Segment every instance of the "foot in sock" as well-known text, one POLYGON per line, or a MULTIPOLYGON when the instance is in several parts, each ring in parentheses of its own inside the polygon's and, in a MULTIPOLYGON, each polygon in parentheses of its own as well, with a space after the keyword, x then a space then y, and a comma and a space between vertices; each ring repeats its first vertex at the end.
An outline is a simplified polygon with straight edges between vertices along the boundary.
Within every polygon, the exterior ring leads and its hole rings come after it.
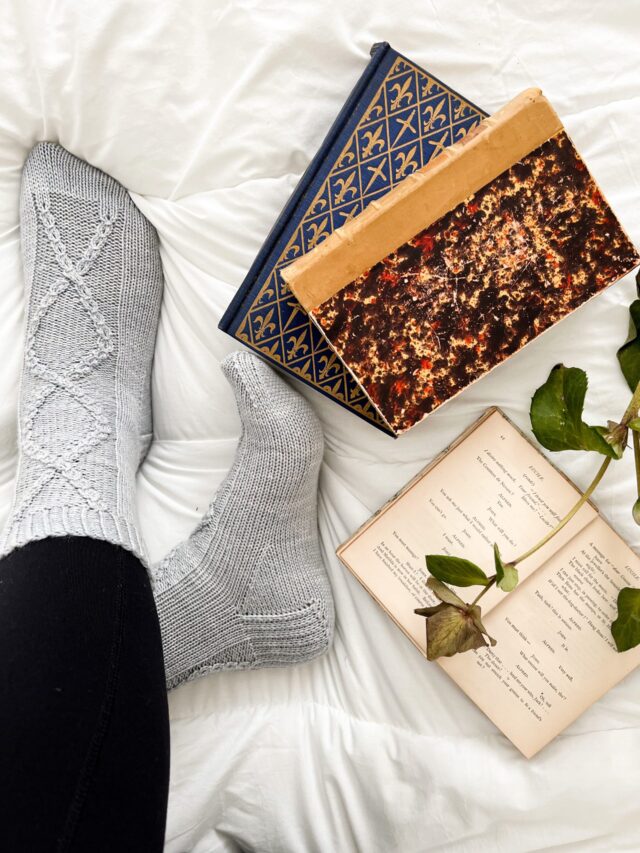
POLYGON ((222 367, 235 392, 243 429, 234 464, 201 522, 191 536, 151 570, 162 634, 167 680, 169 688, 212 671, 283 665, 306 661, 324 652, 330 643, 333 626, 333 604, 329 582, 320 555, 317 526, 317 482, 322 453, 322 430, 310 406, 261 360, 247 352, 237 352, 225 358, 222 367))
POLYGON ((2 554, 33 540, 53 536, 87 536, 120 544, 143 558, 143 547, 136 524, 135 479, 146 437, 151 433, 150 376, 162 291, 162 274, 155 232, 118 182, 53 143, 38 143, 25 163, 21 193, 21 225, 26 297, 26 338, 19 407, 19 466, 13 506, 0 548, 2 554))

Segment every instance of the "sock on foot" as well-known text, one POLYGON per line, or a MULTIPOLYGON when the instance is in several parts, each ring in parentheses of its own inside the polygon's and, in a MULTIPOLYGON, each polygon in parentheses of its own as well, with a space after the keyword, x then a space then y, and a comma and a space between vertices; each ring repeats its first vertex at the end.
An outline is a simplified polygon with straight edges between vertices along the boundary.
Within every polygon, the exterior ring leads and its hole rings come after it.
POLYGON ((38 143, 31 152, 24 167, 21 194, 21 225, 26 297, 26 337, 19 406, 19 465, 13 506, 0 547, 2 555, 32 540, 65 535, 87 536, 119 544, 145 558, 136 520, 135 476, 151 432, 150 377, 162 291, 162 273, 155 231, 134 205, 125 189, 109 176, 83 162, 55 143, 38 143))
POLYGON ((323 445, 321 428, 310 406, 259 358, 245 351, 229 355, 221 365, 235 392, 243 429, 234 464, 201 522, 191 536, 151 570, 162 634, 168 688, 219 669, 243 669, 290 664, 308 660, 324 652, 330 643, 334 616, 331 590, 320 552, 317 527, 317 483, 323 445))

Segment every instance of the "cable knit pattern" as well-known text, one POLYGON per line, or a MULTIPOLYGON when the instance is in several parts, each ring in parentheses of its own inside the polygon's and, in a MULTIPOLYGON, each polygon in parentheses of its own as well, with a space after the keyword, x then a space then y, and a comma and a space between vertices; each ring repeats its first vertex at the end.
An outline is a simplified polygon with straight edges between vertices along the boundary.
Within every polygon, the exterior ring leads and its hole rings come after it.
POLYGON ((317 525, 317 483, 323 448, 322 429, 310 406, 258 357, 243 351, 228 356, 221 365, 235 392, 243 429, 234 464, 200 524, 190 537, 151 570, 163 639, 168 688, 210 672, 223 669, 243 669, 291 664, 309 660, 327 650, 333 632, 334 612, 329 581, 320 555, 317 525))
POLYGON ((144 547, 136 528, 135 475, 150 433, 150 374, 162 292, 162 274, 155 232, 118 182, 52 143, 38 143, 31 152, 24 167, 21 197, 21 223, 26 295, 26 337, 20 403, 18 476, 13 507, 0 548, 3 554, 31 540, 50 536, 85 535, 123 545, 144 559, 144 547))

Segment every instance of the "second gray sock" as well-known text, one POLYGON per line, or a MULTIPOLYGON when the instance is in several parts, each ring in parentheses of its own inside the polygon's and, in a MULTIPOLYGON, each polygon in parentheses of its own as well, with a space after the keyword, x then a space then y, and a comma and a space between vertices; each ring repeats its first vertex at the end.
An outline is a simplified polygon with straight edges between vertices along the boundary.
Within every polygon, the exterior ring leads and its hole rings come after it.
POLYGON ((317 483, 323 445, 321 428, 310 406, 259 358, 245 351, 227 356, 222 367, 235 392, 244 429, 233 466, 196 531, 151 571, 162 632, 168 687, 172 687, 206 673, 223 669, 242 669, 290 664, 309 660, 327 650, 333 631, 334 611, 330 585, 320 554, 317 525, 317 483))

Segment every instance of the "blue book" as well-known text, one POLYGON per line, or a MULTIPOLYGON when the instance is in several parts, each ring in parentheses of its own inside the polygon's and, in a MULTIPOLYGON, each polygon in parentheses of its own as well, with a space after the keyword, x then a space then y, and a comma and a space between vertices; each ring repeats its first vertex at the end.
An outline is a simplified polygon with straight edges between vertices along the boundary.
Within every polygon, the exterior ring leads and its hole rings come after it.
POLYGON ((307 252, 414 171, 422 167, 446 147, 462 138, 487 115, 484 111, 383 42, 372 46, 370 61, 272 229, 238 291, 218 326, 284 371, 311 386, 385 432, 393 434, 355 380, 285 284, 279 270, 307 252))

